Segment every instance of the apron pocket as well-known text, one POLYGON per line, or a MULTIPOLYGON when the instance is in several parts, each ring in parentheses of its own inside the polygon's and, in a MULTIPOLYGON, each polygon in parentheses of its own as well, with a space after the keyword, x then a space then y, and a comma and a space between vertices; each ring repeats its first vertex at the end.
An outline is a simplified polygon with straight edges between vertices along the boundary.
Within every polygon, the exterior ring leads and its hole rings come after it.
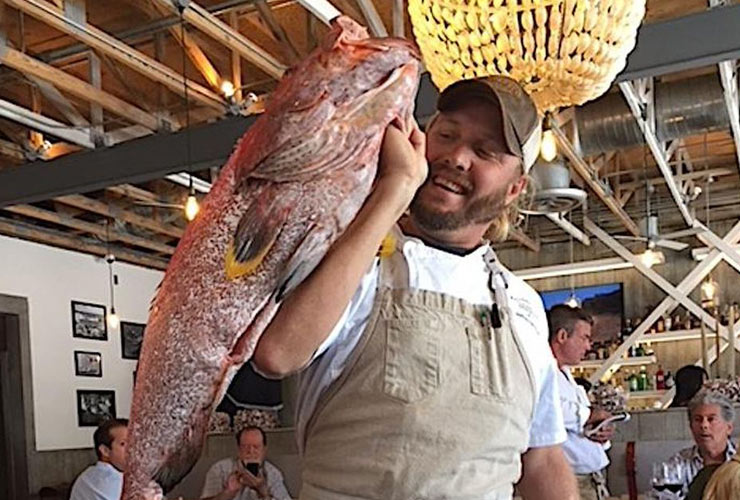
POLYGON ((408 403, 417 402, 435 391, 440 383, 440 336, 439 331, 440 325, 438 321, 432 320, 391 319, 386 321, 386 337, 383 388, 384 393, 395 398, 408 403))
POLYGON ((491 396, 503 399, 508 399, 512 396, 513 383, 511 371, 512 365, 521 357, 512 340, 510 332, 505 328, 490 332, 496 341, 489 339, 489 328, 475 325, 466 327, 469 344, 470 360, 470 389, 473 394, 484 396, 491 396))

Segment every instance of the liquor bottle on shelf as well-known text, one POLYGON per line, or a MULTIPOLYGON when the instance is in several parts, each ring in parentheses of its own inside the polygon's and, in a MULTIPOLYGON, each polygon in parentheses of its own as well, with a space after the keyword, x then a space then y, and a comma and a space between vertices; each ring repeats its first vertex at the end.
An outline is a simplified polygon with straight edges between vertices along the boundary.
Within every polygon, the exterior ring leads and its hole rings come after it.
POLYGON ((629 390, 630 392, 634 392, 638 391, 638 378, 634 372, 630 372, 630 374, 628 380, 629 390))
POLYGON ((665 390, 665 374, 663 370, 661 365, 659 365, 655 378, 655 386, 656 390, 665 390))
POLYGON ((675 385, 675 381, 673 376, 670 370, 666 372, 665 379, 665 389, 668 390, 672 389, 675 385))
POLYGON ((671 331, 673 328, 673 321, 670 315, 666 313, 664 321, 664 331, 671 331))
POLYGON ((621 341, 623 342, 630 336, 633 331, 632 324, 632 320, 628 317, 625 322, 625 325, 621 333, 621 341))
POLYGON ((646 366, 642 365, 640 368, 640 372, 637 381, 637 386, 639 391, 643 391, 647 390, 647 385, 648 379, 647 375, 646 366))
POLYGON ((679 313, 676 313, 673 319, 672 324, 672 328, 670 328, 674 331, 682 329, 683 326, 682 319, 679 313))
POLYGON ((652 333, 661 333, 665 331, 666 330, 665 321, 664 317, 661 316, 657 321, 655 328, 656 331, 652 333))
POLYGON ((636 357, 640 357, 645 356, 645 352, 644 348, 642 344, 638 345, 635 351, 635 355, 636 357))

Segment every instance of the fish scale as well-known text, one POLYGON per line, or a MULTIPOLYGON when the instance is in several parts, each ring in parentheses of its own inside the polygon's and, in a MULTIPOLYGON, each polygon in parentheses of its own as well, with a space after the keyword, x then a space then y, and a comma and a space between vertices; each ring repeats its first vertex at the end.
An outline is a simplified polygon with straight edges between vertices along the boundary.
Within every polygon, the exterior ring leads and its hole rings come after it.
POLYGON ((186 475, 200 455, 210 416, 234 373, 251 356, 262 333, 280 306, 280 300, 306 277, 359 211, 373 184, 384 130, 392 120, 411 116, 420 70, 418 50, 407 41, 398 39, 369 39, 365 29, 347 17, 338 17, 320 47, 282 78, 269 100, 265 112, 242 137, 178 245, 152 304, 139 362, 131 413, 122 499, 139 500, 160 498, 186 475))

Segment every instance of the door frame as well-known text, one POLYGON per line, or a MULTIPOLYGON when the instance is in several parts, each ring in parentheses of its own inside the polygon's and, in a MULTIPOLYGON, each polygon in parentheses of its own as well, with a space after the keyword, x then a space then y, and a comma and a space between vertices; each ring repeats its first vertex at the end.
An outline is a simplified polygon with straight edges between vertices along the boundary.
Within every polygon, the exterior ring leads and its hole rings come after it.
POLYGON ((4 407, 6 426, 8 431, 8 446, 12 477, 10 478, 11 492, 17 498, 11 500, 24 500, 30 495, 29 486, 29 465, 35 445, 35 427, 34 423, 32 381, 28 303, 26 298, 0 294, 0 313, 8 316, 1 318, 7 322, 6 329, 8 336, 8 372, 12 380, 20 380, 22 384, 6 384, 5 391, 7 391, 4 407))

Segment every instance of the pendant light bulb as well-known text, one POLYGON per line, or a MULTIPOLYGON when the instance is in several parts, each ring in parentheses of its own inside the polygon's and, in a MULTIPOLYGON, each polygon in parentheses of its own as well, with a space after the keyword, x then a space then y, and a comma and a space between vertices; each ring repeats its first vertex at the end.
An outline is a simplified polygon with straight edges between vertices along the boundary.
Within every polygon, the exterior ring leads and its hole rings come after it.
POLYGON ((199 211, 199 205, 196 197, 194 191, 192 189, 187 198, 185 206, 185 215, 187 220, 190 221, 194 220, 199 211))
POLYGON ((116 315, 115 307, 111 307, 109 314, 107 316, 107 321, 109 328, 113 329, 117 329, 119 325, 119 318, 117 314, 116 315))
POLYGON ((576 292, 572 292, 568 299, 564 302, 564 306, 565 305, 572 308, 576 308, 580 307, 580 302, 575 293, 576 292))
POLYGON ((709 302, 714 302, 717 295, 718 289, 718 283, 710 276, 702 283, 700 288, 701 290, 702 301, 709 302))
POLYGON ((663 264, 665 261, 665 255, 660 251, 656 251, 652 249, 648 248, 639 257, 640 261, 648 268, 650 268, 657 264, 663 264))
POLYGON ((547 162, 551 162, 556 159, 558 151, 557 150, 557 145, 554 133, 551 129, 548 129, 543 132, 540 147, 540 154, 543 160, 547 162))
POLYGON ((227 80, 224 80, 221 84, 221 90, 223 94, 226 98, 230 98, 234 96, 235 92, 235 88, 233 83, 227 80))

